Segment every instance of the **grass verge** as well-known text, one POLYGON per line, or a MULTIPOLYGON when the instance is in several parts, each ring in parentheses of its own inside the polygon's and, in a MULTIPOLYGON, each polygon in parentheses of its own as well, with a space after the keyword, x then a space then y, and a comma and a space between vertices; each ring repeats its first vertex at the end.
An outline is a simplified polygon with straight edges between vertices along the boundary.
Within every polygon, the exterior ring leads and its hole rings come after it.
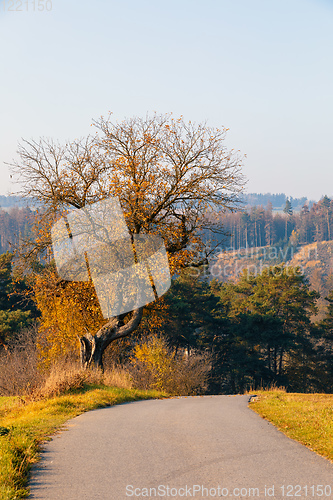
POLYGON ((0 500, 14 500, 27 497, 28 493, 27 484, 29 471, 32 464, 39 460, 40 444, 56 431, 69 419, 89 410, 132 401, 164 397, 166 395, 156 391, 147 391, 132 389, 124 389, 99 385, 88 385, 83 388, 54 397, 37 401, 29 401, 19 397, 0 397, 0 500))
POLYGON ((333 395, 329 394, 315 394, 287 393, 283 390, 277 389, 266 391, 255 391, 259 398, 258 400, 250 403, 250 408, 272 423, 289 437, 305 445, 313 451, 326 458, 333 461, 333 395))

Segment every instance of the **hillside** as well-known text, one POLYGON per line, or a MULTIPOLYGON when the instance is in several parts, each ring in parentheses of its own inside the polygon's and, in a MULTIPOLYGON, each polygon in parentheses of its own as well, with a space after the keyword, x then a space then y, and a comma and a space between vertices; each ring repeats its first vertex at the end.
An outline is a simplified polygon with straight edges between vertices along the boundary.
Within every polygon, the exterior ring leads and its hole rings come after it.
POLYGON ((262 247, 243 249, 223 252, 218 255, 216 261, 211 265, 210 270, 212 276, 223 282, 236 281, 240 273, 246 269, 256 274, 261 272, 265 268, 283 262, 292 266, 299 266, 304 274, 309 280, 312 288, 320 293, 321 297, 318 303, 319 310, 316 319, 321 318, 325 312, 326 306, 325 298, 328 294, 329 290, 333 289, 333 241, 322 241, 296 247, 297 248, 289 247, 282 248, 274 247, 262 247))
POLYGON ((273 194, 271 193, 245 193, 242 197, 244 204, 248 207, 261 206, 265 207, 271 202, 273 210, 280 210, 282 211, 285 206, 287 198, 289 199, 293 208, 294 212, 299 212, 306 203, 310 208, 314 203, 312 200, 308 200, 307 197, 296 198, 291 196, 289 197, 284 193, 273 194))

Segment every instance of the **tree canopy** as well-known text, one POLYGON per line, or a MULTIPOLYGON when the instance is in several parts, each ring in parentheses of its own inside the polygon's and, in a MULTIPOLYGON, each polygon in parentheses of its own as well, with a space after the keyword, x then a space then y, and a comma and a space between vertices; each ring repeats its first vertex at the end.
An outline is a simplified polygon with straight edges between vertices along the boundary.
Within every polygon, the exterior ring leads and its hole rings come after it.
POLYGON ((331 351, 325 348, 321 350, 318 357, 318 345, 322 345, 324 337, 323 333, 315 330, 310 318, 316 311, 317 292, 311 291, 307 280, 298 268, 281 265, 267 268, 257 275, 244 273, 237 283, 219 283, 213 280, 209 284, 200 278, 196 278, 186 275, 177 279, 176 286, 169 290, 165 297, 167 309, 162 327, 171 345, 181 345, 190 347, 194 351, 209 352, 212 357, 210 391, 214 393, 237 393, 253 387, 268 386, 274 383, 303 392, 321 387, 321 379, 327 376, 331 351), (318 360, 322 364, 317 368, 318 360))
MULTIPOLYGON (((63 214, 72 209, 79 209, 110 197, 118 197, 130 234, 153 234, 163 237, 169 259, 172 274, 196 258, 202 248, 198 231, 208 227, 214 230, 216 224, 205 217, 209 209, 233 210, 237 204, 243 181, 241 170, 241 161, 237 152, 227 149, 224 142, 226 131, 191 122, 185 122, 183 118, 175 119, 170 115, 154 115, 143 118, 134 117, 119 123, 113 123, 110 116, 95 121, 96 135, 63 144, 42 138, 38 141, 23 141, 18 150, 20 159, 12 164, 13 173, 22 186, 21 194, 32 198, 42 205, 39 218, 38 232, 29 249, 25 248, 25 254, 34 259, 51 248, 50 230, 55 221, 63 214)), ((131 333, 141 321, 142 313, 141 309, 133 311, 131 319, 122 316, 111 318, 101 327, 99 319, 95 324, 94 329, 81 336, 81 353, 85 364, 101 364, 103 351, 112 340, 131 333)), ((65 286, 62 282, 50 279, 53 284, 53 296, 62 295, 65 286)), ((39 280, 43 285, 37 292, 47 302, 50 292, 49 284, 44 288, 45 280, 39 280)), ((50 310, 52 303, 47 304, 44 315, 50 310)), ((77 295, 73 304, 81 301, 77 295)), ((75 291, 80 295, 80 287, 75 291)))
POLYGON ((15 335, 19 330, 28 326, 38 314, 35 304, 31 299, 31 292, 24 280, 17 276, 13 276, 12 268, 13 254, 6 252, 0 256, 0 350, 7 347, 15 335))

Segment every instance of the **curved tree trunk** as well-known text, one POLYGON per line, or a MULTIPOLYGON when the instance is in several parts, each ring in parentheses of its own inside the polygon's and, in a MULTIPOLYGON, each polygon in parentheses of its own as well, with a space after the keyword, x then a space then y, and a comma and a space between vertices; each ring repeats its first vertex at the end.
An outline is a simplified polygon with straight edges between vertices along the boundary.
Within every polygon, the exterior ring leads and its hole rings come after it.
POLYGON ((142 318, 143 308, 140 308, 133 311, 131 319, 124 325, 124 315, 112 318, 93 336, 90 332, 79 338, 80 342, 80 346, 81 364, 84 369, 93 366, 103 369, 103 354, 108 345, 115 340, 129 335, 137 328, 140 323, 142 318))

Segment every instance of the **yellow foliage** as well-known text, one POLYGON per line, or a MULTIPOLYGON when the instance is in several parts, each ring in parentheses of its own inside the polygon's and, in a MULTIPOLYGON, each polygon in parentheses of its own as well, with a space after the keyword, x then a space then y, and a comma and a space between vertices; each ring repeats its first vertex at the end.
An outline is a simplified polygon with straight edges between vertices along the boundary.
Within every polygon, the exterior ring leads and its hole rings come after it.
POLYGON ((36 276, 34 288, 36 303, 42 314, 38 347, 44 366, 48 367, 54 361, 78 350, 78 338, 88 331, 95 333, 104 322, 92 282, 60 282, 55 272, 49 271, 36 276))
POLYGON ((136 345, 132 359, 131 357, 133 381, 134 385, 145 389, 152 388, 159 389, 173 395, 192 395, 201 393, 205 391, 207 387, 208 376, 211 366, 211 361, 207 356, 197 355, 196 354, 189 356, 181 353, 177 353, 169 348, 165 340, 156 335, 152 335, 145 342, 136 345))
POLYGON ((166 387, 172 374, 172 370, 175 363, 175 354, 169 350, 164 340, 153 334, 145 343, 136 345, 134 351, 134 356, 130 359, 133 364, 140 362, 144 369, 151 375, 152 379, 153 387, 157 389, 162 389, 166 387))

